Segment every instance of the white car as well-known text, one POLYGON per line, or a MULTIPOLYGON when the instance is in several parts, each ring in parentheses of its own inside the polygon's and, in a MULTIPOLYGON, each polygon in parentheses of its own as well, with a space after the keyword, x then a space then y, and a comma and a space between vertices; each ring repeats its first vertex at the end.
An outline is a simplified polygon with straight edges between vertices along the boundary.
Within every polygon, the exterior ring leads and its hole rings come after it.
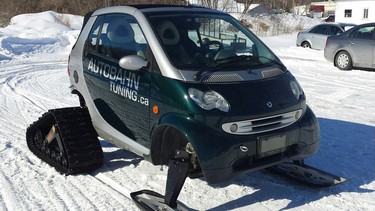
POLYGON ((296 46, 301 46, 305 48, 309 48, 321 50, 324 49, 326 40, 328 36, 337 35, 338 35, 347 30, 355 26, 354 24, 332 23, 323 23, 325 24, 320 24, 313 27, 307 30, 299 32, 297 36, 296 46))
POLYGON ((359 25, 338 36, 328 37, 326 42, 326 46, 324 50, 324 55, 326 59, 331 62, 337 67, 342 70, 349 70, 354 67, 363 68, 375 69, 375 42, 374 37, 375 27, 375 23, 369 23, 365 24, 359 25))

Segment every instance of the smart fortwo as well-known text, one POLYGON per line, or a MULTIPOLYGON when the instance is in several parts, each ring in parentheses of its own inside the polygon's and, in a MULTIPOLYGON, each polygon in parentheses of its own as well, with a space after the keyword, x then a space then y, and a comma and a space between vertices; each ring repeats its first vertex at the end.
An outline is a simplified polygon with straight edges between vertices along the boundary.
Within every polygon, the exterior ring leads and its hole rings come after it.
POLYGON ((150 190, 135 191, 131 196, 142 209, 182 209, 176 201, 187 176, 194 178, 203 177, 210 184, 228 181, 242 173, 271 167, 276 171, 311 184, 321 186, 336 184, 346 180, 313 168, 303 163, 304 159, 314 154, 318 149, 320 139, 318 122, 312 111, 306 104, 304 92, 294 77, 270 49, 258 38, 229 14, 211 9, 189 6, 141 5, 137 6, 118 6, 99 9, 86 15, 81 33, 70 54, 69 66, 70 90, 80 98, 80 107, 50 110, 28 128, 26 134, 28 146, 32 152, 64 174, 73 174, 92 171, 103 164, 103 155, 97 135, 120 147, 138 154, 155 165, 169 165, 165 197, 150 190))

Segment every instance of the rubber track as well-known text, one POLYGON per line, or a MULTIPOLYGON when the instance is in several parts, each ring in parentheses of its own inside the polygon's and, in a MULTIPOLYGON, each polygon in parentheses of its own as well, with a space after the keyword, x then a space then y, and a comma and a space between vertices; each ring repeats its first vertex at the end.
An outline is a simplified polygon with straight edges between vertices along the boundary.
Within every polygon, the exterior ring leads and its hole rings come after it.
POLYGON ((79 107, 73 107, 71 108, 65 108, 50 110, 42 115, 39 119, 28 127, 26 133, 26 138, 28 147, 36 156, 50 165, 62 174, 71 175, 81 173, 88 173, 102 166, 103 162, 103 152, 95 130, 92 125, 91 119, 87 109, 79 107), (64 150, 63 155, 66 159, 68 164, 67 166, 63 166, 45 154, 37 148, 34 142, 34 138, 36 131, 41 130, 43 131, 43 135, 46 136, 53 124, 56 124, 60 135, 64 150))

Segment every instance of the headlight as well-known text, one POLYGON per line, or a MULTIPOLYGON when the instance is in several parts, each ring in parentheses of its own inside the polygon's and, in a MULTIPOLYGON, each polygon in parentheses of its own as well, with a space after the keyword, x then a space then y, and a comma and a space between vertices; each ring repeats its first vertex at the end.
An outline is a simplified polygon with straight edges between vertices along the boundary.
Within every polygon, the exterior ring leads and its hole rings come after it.
POLYGON ((293 93, 297 100, 298 100, 303 93, 302 89, 298 83, 297 81, 291 81, 290 84, 291 89, 293 93))
POLYGON ((218 93, 214 91, 211 91, 203 92, 197 89, 193 88, 189 88, 188 92, 190 97, 193 101, 197 103, 197 105, 206 110, 211 110, 215 108, 216 108, 222 111, 227 112, 229 111, 229 103, 218 93))

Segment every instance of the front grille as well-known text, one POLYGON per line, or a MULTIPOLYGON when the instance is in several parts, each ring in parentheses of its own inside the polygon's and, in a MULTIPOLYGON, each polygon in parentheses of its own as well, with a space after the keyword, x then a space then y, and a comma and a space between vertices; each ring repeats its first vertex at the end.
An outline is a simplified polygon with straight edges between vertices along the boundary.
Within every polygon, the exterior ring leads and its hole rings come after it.
POLYGON ((226 132, 231 134, 242 135, 247 135, 261 133, 275 130, 286 127, 294 123, 300 119, 302 115, 302 109, 277 115, 242 121, 226 123, 222 125, 222 129, 226 132))
POLYGON ((207 76, 201 81, 206 82, 232 82, 243 81, 243 78, 237 74, 215 74, 207 76))

